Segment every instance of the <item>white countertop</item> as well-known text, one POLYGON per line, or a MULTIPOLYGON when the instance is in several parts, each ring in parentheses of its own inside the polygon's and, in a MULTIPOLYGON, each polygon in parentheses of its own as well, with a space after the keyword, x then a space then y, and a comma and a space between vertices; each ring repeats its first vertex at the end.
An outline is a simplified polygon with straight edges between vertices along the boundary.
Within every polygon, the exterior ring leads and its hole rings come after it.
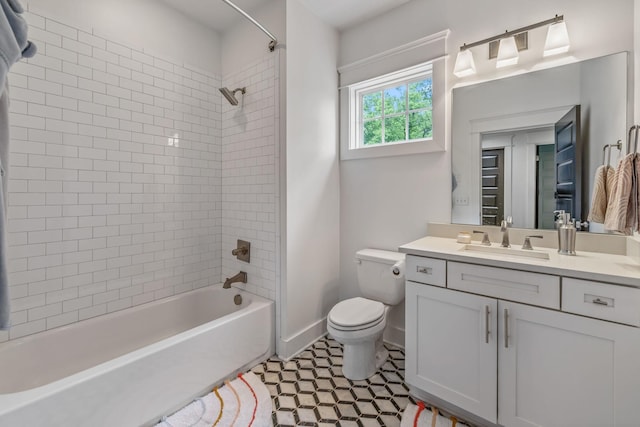
MULTIPOLYGON (((607 282, 636 287, 640 288, 640 264, 632 258, 627 256, 593 252, 578 251, 576 256, 559 255, 555 249, 541 248, 535 248, 539 252, 545 252, 549 254, 549 260, 507 255, 500 255, 488 253, 482 253, 464 250, 465 244, 457 243, 456 239, 437 237, 425 237, 398 247, 399 251, 409 254, 489 266, 536 272, 596 281, 607 282)), ((491 246, 501 246, 495 243, 491 246)))

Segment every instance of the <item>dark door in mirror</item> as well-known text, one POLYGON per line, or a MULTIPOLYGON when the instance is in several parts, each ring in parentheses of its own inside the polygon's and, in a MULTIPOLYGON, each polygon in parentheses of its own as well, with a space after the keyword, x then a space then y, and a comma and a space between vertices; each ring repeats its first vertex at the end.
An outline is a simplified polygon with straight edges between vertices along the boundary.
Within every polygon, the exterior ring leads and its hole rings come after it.
POLYGON ((535 228, 544 229, 554 229, 555 225, 555 219, 553 211, 556 209, 555 188, 555 147, 553 144, 537 145, 536 174, 537 181, 536 186, 536 197, 537 195, 536 208, 537 212, 535 224, 535 228))
POLYGON ((482 225, 499 225, 504 216, 504 149, 484 149, 482 153, 482 225))
POLYGON ((581 220, 582 202, 581 194, 582 188, 581 184, 582 144, 580 132, 580 105, 576 105, 555 124, 555 165, 556 187, 555 195, 556 199, 556 209, 571 213, 571 217, 581 220))

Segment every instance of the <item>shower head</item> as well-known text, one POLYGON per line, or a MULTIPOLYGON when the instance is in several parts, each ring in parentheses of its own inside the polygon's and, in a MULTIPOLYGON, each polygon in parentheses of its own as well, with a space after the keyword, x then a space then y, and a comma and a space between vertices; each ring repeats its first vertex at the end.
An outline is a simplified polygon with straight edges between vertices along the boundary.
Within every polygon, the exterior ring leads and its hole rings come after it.
POLYGON ((244 95, 246 91, 246 87, 238 88, 237 88, 232 91, 227 88, 228 87, 224 87, 219 89, 219 90, 230 103, 230 104, 234 106, 238 105, 238 100, 235 96, 235 93, 239 91, 244 95))

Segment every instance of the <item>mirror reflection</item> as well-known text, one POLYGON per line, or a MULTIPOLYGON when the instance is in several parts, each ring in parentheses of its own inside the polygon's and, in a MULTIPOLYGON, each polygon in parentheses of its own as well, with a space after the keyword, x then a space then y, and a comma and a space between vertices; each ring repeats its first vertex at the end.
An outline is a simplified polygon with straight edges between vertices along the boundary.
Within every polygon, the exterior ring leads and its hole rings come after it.
MULTIPOLYGON (((452 120, 452 168, 453 172, 452 223, 498 225, 503 218, 512 216, 514 228, 554 228, 554 209, 564 209, 579 221, 585 221, 589 212, 589 204, 596 170, 603 162, 603 147, 623 139, 622 150, 612 148, 610 161, 613 166, 626 151, 627 107, 627 52, 506 78, 453 89, 452 120)), ((602 224, 590 223, 589 231, 603 231, 602 224)))

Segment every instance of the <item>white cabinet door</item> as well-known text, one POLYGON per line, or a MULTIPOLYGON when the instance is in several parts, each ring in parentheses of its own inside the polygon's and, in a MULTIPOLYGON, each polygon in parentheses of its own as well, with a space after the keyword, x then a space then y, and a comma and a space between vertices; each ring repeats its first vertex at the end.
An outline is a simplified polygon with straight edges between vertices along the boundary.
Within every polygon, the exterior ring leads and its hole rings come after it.
POLYGON ((496 316, 497 300, 406 281, 406 364, 405 379, 407 383, 494 423, 497 419, 497 336, 497 320, 496 316))
POLYGON ((499 424, 510 427, 531 426, 559 427, 576 426, 584 427, 623 426, 640 426, 640 329, 534 307, 499 301, 499 332, 498 347, 499 369, 499 424))

